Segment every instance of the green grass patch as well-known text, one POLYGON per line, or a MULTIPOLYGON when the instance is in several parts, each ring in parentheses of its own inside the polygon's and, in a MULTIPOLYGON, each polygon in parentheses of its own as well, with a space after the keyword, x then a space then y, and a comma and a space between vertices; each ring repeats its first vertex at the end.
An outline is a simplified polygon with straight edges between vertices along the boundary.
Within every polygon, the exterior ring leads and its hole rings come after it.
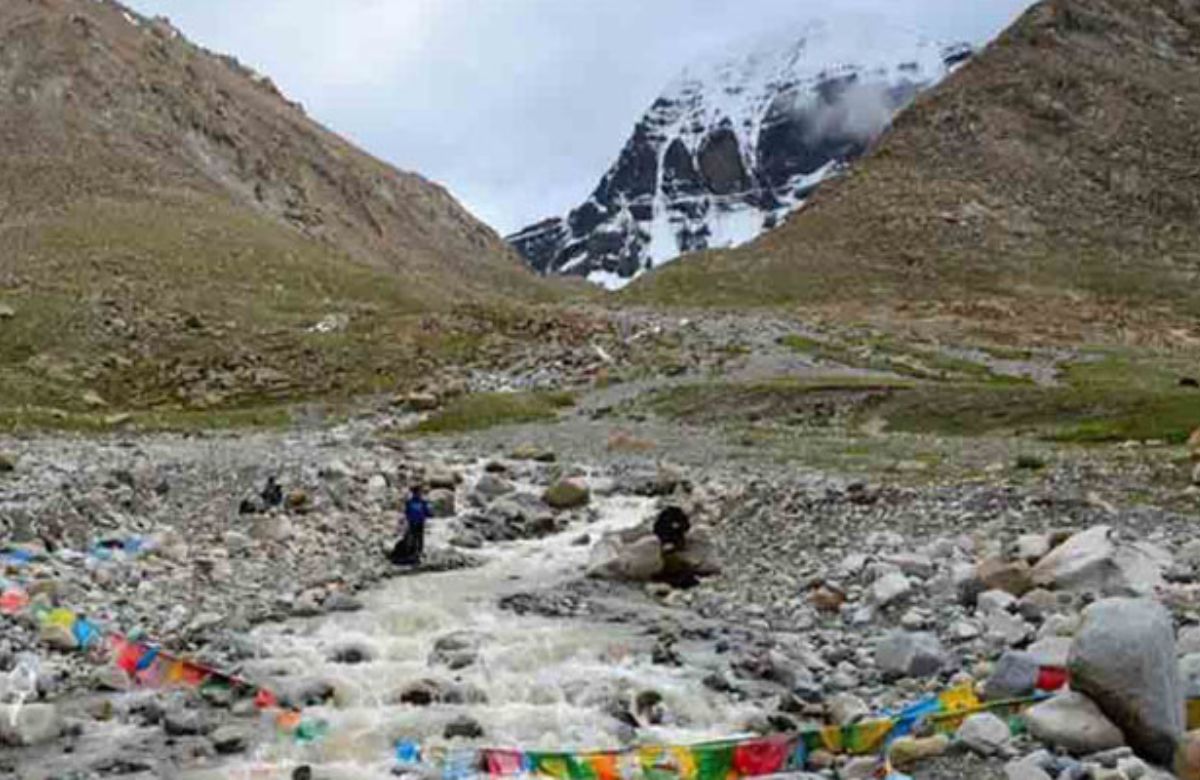
POLYGON ((1030 385, 974 384, 925 384, 897 393, 871 411, 887 420, 890 431, 971 436, 997 432, 1038 435, 1046 440, 1071 443, 1102 443, 1155 440, 1181 444, 1200 423, 1200 391, 1178 387, 1178 374, 1170 360, 1111 355, 1100 360, 1073 364, 1064 371, 1064 382, 1058 387, 1038 387, 1030 385))
POLYGON ((411 432, 419 434, 453 434, 482 430, 503 425, 537 422, 552 419, 562 410, 574 406, 575 400, 573 394, 562 392, 530 392, 526 393, 486 393, 469 395, 455 400, 412 428, 411 432))
POLYGON ((214 430, 255 429, 281 429, 290 426, 293 421, 291 410, 286 406, 264 406, 260 407, 207 410, 172 409, 133 412, 129 414, 76 412, 38 407, 0 410, 0 432, 11 433, 51 430, 92 434, 99 434, 123 430, 133 430, 141 432, 179 432, 184 433, 214 430))
POLYGON ((910 382, 885 378, 848 376, 844 377, 784 378, 756 383, 708 383, 685 385, 658 391, 647 401, 650 411, 669 418, 694 422, 774 421, 783 423, 811 412, 816 404, 856 403, 864 394, 887 393, 910 386, 910 382))

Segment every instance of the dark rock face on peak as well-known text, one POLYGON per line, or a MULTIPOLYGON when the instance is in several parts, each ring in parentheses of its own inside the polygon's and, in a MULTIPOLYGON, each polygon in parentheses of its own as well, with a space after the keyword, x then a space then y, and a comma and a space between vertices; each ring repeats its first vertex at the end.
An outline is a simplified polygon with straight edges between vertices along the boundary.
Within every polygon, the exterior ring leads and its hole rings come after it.
POLYGON ((615 289, 639 274, 688 252, 740 244, 777 225, 824 181, 863 153, 894 116, 921 90, 937 82, 972 53, 970 45, 945 46, 904 34, 883 33, 875 54, 851 51, 827 25, 813 25, 785 45, 757 49, 742 57, 687 71, 658 98, 637 124, 618 158, 585 202, 565 216, 540 221, 507 238, 538 273, 579 275, 615 289))

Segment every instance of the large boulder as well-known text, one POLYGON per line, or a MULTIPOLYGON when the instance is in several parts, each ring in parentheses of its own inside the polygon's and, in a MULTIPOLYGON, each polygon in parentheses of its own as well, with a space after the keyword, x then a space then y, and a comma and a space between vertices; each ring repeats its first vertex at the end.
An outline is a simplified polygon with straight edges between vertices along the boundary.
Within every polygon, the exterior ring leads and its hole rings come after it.
POLYGON ((591 496, 590 490, 587 485, 578 480, 570 479, 564 479, 547 488, 542 497, 543 501, 554 510, 566 510, 584 507, 589 503, 591 496))
POLYGON ((703 526, 697 526, 689 531, 684 544, 680 547, 664 554, 663 561, 663 577, 670 581, 691 581, 697 578, 720 574, 721 566, 717 546, 710 529, 703 526))
POLYGON ((1172 565, 1171 556, 1159 548, 1145 542, 1123 543, 1118 541, 1112 529, 1107 526, 1098 526, 1075 534, 1040 560, 1034 567, 1031 573, 1033 583, 1038 586, 1080 592, 1091 592, 1115 596, 1139 596, 1150 595, 1164 583, 1163 572, 1172 565))
POLYGON ((625 582, 649 582, 654 580, 663 572, 664 566, 661 543, 654 535, 647 535, 627 543, 614 538, 607 539, 595 548, 588 576, 625 582))
POLYGON ((1062 693, 1027 710, 1023 717, 1030 734, 1040 740, 1076 755, 1087 755, 1125 745, 1125 739, 1120 729, 1110 721, 1093 701, 1083 694, 1071 691, 1062 693))
POLYGON ((1171 617, 1164 607, 1151 600, 1118 598, 1099 601, 1085 610, 1082 626, 1071 649, 1069 667, 1072 688, 1094 700, 1107 717, 1121 729, 1129 743, 1141 756, 1161 765, 1170 765, 1185 724, 1185 704, 1175 654, 1175 639, 1171 617))

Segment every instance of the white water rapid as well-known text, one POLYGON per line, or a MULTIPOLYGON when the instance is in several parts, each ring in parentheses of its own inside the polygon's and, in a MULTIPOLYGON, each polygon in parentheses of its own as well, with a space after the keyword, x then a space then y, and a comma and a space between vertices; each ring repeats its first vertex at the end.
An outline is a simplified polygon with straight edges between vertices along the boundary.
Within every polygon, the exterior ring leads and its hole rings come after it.
MULTIPOLYGON (((298 765, 311 765, 315 777, 334 779, 389 777, 396 764, 393 747, 397 740, 416 740, 424 746, 481 746, 556 750, 618 747, 630 733, 609 711, 614 700, 630 708, 637 693, 651 690, 661 695, 668 715, 663 725, 638 730, 637 739, 644 742, 692 742, 731 734, 751 711, 706 688, 701 681, 709 669, 651 665, 652 639, 636 626, 517 615, 499 608, 498 600, 508 593, 544 590, 583 575, 591 547, 571 543, 586 529, 594 543, 606 532, 638 525, 653 509, 646 499, 618 497, 595 500, 599 521, 541 540, 488 545, 479 553, 486 562, 481 568, 398 577, 365 596, 363 610, 259 627, 253 635, 267 655, 246 666, 251 680, 286 670, 292 679, 315 678, 331 683, 337 694, 327 705, 305 709, 305 715, 328 721, 329 735, 309 746, 280 741, 267 743, 239 761, 184 775, 190 778, 287 778, 298 765), (399 691, 428 678, 483 692, 486 703, 414 705, 397 703, 399 691), (477 662, 456 671, 428 663, 437 639, 459 631, 477 632, 483 637, 477 662), (442 735, 447 723, 465 715, 475 719, 486 733, 480 739, 447 741, 442 735), (352 664, 331 662, 338 648, 365 648, 368 661, 352 664)), ((447 521, 431 521, 426 549, 446 544, 451 532, 447 521)))

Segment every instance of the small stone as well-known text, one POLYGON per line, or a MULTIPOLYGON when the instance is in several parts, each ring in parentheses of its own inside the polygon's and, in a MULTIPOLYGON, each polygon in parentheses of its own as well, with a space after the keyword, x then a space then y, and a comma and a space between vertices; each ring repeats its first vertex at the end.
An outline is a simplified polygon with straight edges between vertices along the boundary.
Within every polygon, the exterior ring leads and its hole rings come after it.
POLYGON ((209 738, 218 754, 227 755, 239 753, 246 750, 251 740, 251 732, 247 728, 236 725, 225 725, 213 731, 209 738))
POLYGON ((16 315, 15 309, 9 305, 5 304, 0 304, 0 320, 8 320, 13 319, 16 315))
POLYGON ((808 598, 809 603, 819 610, 825 612, 835 613, 839 611, 846 600, 845 594, 837 590, 824 586, 822 586, 810 592, 808 598))
POLYGON ((1025 712, 1024 719, 1031 734, 1039 740, 1064 749, 1075 755, 1088 755, 1124 745, 1125 739, 1121 732, 1087 696, 1070 690, 1060 694, 1049 700, 1036 705, 1025 712))
POLYGON ((1027 652, 1034 657, 1035 661, 1041 666, 1046 667, 1065 668, 1068 664, 1072 640, 1066 637, 1046 637, 1035 642, 1027 648, 1027 652))
POLYGON ((1006 780, 1055 780, 1052 776, 1046 772, 1038 762, 1038 753, 1020 759, 1008 762, 1004 768, 1006 780))
POLYGON ((877 758, 865 756, 851 757, 839 770, 838 777, 842 780, 871 780, 877 777, 879 762, 877 758))
POLYGON ((927 677, 937 674, 948 665, 948 658, 944 649, 935 634, 923 632, 891 631, 875 647, 875 664, 885 676, 898 677, 927 677))
POLYGON ((17 456, 6 453, 0 452, 0 473, 10 473, 15 471, 17 463, 17 456))
POLYGON ((201 711, 184 709, 166 712, 163 718, 163 729, 170 736, 189 736, 202 735, 212 731, 215 725, 210 718, 201 711))
POLYGON ((849 693, 839 693, 830 698, 827 704, 832 721, 836 724, 842 726, 849 725, 870 714, 870 709, 862 699, 849 693))
POLYGON ((976 568, 976 577, 982 585, 984 590, 1001 590, 1009 593, 1018 598, 1033 588, 1029 564, 1024 561, 1006 561, 1001 558, 990 558, 980 563, 976 568))
POLYGON ((515 488, 511 483, 499 476, 491 473, 485 473, 479 478, 474 490, 474 494, 479 504, 485 504, 501 496, 514 492, 515 488))
POLYGON ((1042 534, 1026 534, 1018 537, 1015 544, 1017 557, 1031 564, 1036 562, 1049 553, 1051 548, 1049 536, 1042 534))
POLYGON ((888 752, 889 758, 894 765, 901 768, 909 767, 922 761, 944 755, 950 746, 950 740, 946 735, 938 735, 922 738, 904 737, 893 742, 888 752))
POLYGON ((70 652, 78 649, 78 641, 71 629, 61 625, 48 623, 41 626, 38 633, 40 642, 54 649, 64 652, 70 652))
POLYGON ((912 591, 912 584, 908 577, 896 570, 879 578, 872 584, 871 593, 872 602, 879 607, 885 607, 907 597, 912 591))
POLYGON ((84 393, 81 399, 86 406, 93 408, 100 408, 108 405, 106 401, 94 390, 89 390, 84 393))
POLYGON ((441 404, 439 398, 435 395, 431 393, 412 392, 406 395, 403 400, 403 406, 412 411, 418 412, 435 410, 439 408, 441 404))
POLYGON ((1001 655, 984 686, 984 697, 988 700, 997 700, 1023 698, 1032 694, 1036 688, 1040 667, 1038 660, 1028 653, 1015 651, 1008 651, 1001 655))
POLYGON ((1017 598, 1005 590, 993 589, 982 593, 977 597, 976 607, 977 611, 983 614, 998 612, 1008 612, 1017 604, 1017 598))
POLYGON ((993 612, 984 619, 988 636, 1003 642, 1007 646, 1014 646, 1026 640, 1032 632, 1029 625, 1020 617, 1007 612, 993 612))
POLYGON ((46 703, 26 703, 18 705, 0 705, 0 744, 15 747, 25 747, 45 744, 53 741, 61 735, 63 726, 58 710, 54 705, 46 703))
POLYGON ((323 603, 323 607, 330 612, 353 612, 360 611, 363 607, 362 601, 344 591, 338 590, 327 596, 323 603))
POLYGON ((1012 739, 1011 731, 1007 723, 995 715, 987 712, 970 715, 963 723, 958 732, 958 739, 969 748, 980 755, 989 756, 1000 753, 1008 746, 1012 739))

